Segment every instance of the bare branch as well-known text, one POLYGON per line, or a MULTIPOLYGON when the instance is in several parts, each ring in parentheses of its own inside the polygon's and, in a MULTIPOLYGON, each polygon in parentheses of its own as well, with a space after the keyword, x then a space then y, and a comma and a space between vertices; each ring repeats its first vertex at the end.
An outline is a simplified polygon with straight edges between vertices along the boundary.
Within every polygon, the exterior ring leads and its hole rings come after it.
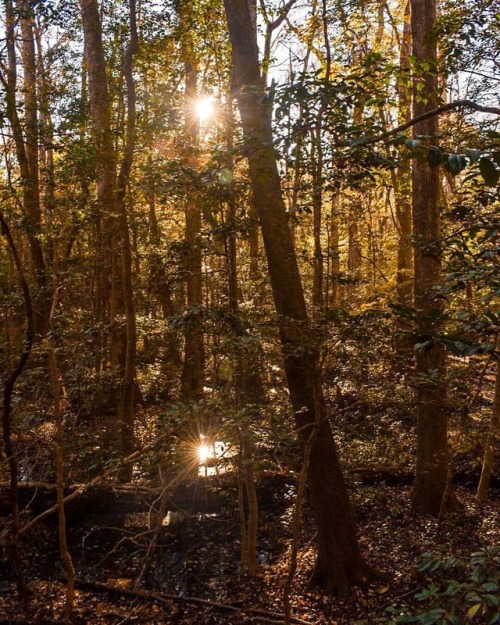
POLYGON ((415 117, 407 122, 387 131, 381 133, 372 137, 360 138, 348 143, 344 142, 335 144, 336 147, 351 147, 376 143, 384 139, 399 133, 413 126, 418 123, 427 119, 458 108, 468 108, 480 112, 496 115, 500 115, 500 108, 480 105, 470 100, 458 100, 435 108, 415 117))
MULTIPOLYGON (((266 32, 262 65, 263 67, 262 75, 265 84, 267 81, 267 75, 270 62, 271 48, 271 40, 273 31, 280 26, 287 17, 289 12, 297 0, 289 0, 279 11, 278 17, 273 21, 267 23, 266 32)), ((265 10, 265 4, 262 2, 263 9, 265 10)))

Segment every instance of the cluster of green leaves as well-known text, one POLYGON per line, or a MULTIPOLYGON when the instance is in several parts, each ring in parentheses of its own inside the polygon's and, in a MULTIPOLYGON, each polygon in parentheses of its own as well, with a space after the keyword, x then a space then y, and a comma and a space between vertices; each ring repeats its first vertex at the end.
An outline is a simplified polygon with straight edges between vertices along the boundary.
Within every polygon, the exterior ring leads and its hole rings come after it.
MULTIPOLYGON (((456 176, 461 173, 468 167, 470 168, 465 181, 476 177, 480 175, 487 186, 494 187, 498 184, 500 177, 500 152, 494 149, 477 150, 464 147, 463 153, 449 153, 443 146, 426 144, 425 137, 414 139, 407 138, 403 135, 399 135, 391 142, 396 145, 404 145, 410 150, 404 158, 415 158, 423 162, 427 162, 432 168, 441 165, 451 176, 456 176)), ((495 141, 500 138, 500 134, 492 130, 487 133, 488 139, 495 141)))
POLYGON ((423 607, 415 613, 406 607, 390 606, 387 610, 391 617, 380 621, 391 624, 404 623, 417 623, 421 625, 464 625, 469 622, 493 625, 500 622, 500 601, 498 597, 500 580, 500 548, 491 546, 472 554, 468 563, 458 558, 450 558, 443 560, 430 553, 424 554, 418 572, 438 573, 443 581, 431 584, 413 596, 423 607))

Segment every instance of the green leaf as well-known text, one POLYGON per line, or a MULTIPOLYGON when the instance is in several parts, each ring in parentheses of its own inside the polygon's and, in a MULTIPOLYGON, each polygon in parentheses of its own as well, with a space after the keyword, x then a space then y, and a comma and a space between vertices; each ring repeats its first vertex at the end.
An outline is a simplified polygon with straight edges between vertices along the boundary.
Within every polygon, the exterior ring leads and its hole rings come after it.
POLYGON ((495 625, 495 624, 500 622, 500 615, 498 611, 494 611, 488 615, 486 622, 486 625, 495 625))
POLYGON ((420 140, 416 139, 417 140, 410 139, 406 139, 405 142, 405 144, 408 148, 413 149, 416 147, 418 147, 422 143, 420 140))
POLYGON ((220 183, 223 184, 229 184, 233 181, 233 176, 232 171, 228 168, 222 168, 219 175, 220 183))
POLYGON ((467 349, 464 351, 464 355, 467 356, 471 356, 482 351, 482 346, 477 344, 471 346, 467 349))
POLYGON ((448 160, 444 164, 445 168, 454 176, 459 174, 466 167, 467 163, 466 159, 463 155, 457 154, 453 154, 448 157, 448 160))
POLYGON ((350 142, 349 147, 353 147, 365 144, 368 140, 369 142, 369 137, 360 137, 350 142))
POLYGON ((442 161, 442 156, 443 156, 439 148, 433 147, 431 147, 428 152, 427 159, 428 164, 432 167, 438 166, 442 161))
POLYGON ((480 610, 481 606, 481 603, 476 603, 476 604, 470 607, 467 612, 467 616, 470 618, 474 617, 476 613, 480 610))
POLYGON ((482 157, 479 162, 479 166, 480 172, 485 182, 489 186, 496 186, 500 178, 500 172, 496 168, 493 162, 489 159, 485 157, 482 157))
POLYGON ((419 616, 419 620, 422 625, 433 625, 447 612, 443 609, 439 608, 435 608, 419 616))

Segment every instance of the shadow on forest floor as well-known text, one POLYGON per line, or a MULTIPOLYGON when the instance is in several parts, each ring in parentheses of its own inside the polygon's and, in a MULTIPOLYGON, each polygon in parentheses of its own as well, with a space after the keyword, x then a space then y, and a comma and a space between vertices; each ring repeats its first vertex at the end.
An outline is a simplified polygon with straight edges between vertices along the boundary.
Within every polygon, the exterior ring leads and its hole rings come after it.
MULTIPOLYGON (((221 476, 216 488, 232 502, 231 506, 221 505, 217 512, 192 509, 185 517, 173 516, 163 529, 153 564, 142 588, 183 597, 195 597, 242 608, 242 613, 228 613, 216 606, 196 605, 180 601, 158 602, 79 588, 73 620, 74 624, 170 623, 206 625, 218 623, 265 623, 265 618, 243 613, 249 607, 281 613, 283 588, 288 569, 287 556, 291 538, 291 518, 294 495, 294 476, 263 472, 259 479, 260 520, 258 554, 260 569, 258 577, 241 581, 238 577, 239 544, 239 521, 235 513, 236 480, 233 474, 221 476)), ((467 557, 482 546, 498 544, 498 501, 482 506, 476 502, 470 489, 459 486, 458 493, 465 505, 462 515, 444 519, 442 523, 414 516, 409 507, 408 487, 404 484, 367 479, 353 473, 350 479, 363 551, 370 563, 391 573, 391 582, 354 590, 352 598, 339 602, 318 592, 306 592, 305 587, 314 556, 314 525, 308 511, 302 526, 299 571, 294 582, 294 615, 310 623, 347 625, 363 619, 369 623, 384 615, 386 607, 401 600, 412 602, 412 595, 427 582, 415 569, 424 552, 467 557)), ((78 578, 107 583, 119 588, 131 588, 140 570, 150 537, 147 533, 147 511, 123 514, 94 514, 70 519, 69 540, 78 578)), ((60 613, 64 597, 55 526, 53 522, 37 528, 23 543, 23 558, 34 595, 24 604, 17 599, 12 581, 7 570, 0 573, 0 622, 40 624, 53 622, 60 613)))

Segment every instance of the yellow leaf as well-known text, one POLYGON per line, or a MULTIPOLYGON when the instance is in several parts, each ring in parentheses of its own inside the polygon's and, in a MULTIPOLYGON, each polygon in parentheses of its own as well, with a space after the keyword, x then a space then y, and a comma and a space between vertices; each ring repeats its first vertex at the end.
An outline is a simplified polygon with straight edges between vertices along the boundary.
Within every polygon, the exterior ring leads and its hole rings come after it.
POLYGON ((468 617, 472 617, 478 612, 481 607, 481 605, 480 603, 476 603, 468 610, 467 615, 468 617))
POLYGON ((389 586, 385 586, 380 588, 379 587, 378 592, 379 594, 383 594, 387 592, 388 591, 390 587, 389 586))

